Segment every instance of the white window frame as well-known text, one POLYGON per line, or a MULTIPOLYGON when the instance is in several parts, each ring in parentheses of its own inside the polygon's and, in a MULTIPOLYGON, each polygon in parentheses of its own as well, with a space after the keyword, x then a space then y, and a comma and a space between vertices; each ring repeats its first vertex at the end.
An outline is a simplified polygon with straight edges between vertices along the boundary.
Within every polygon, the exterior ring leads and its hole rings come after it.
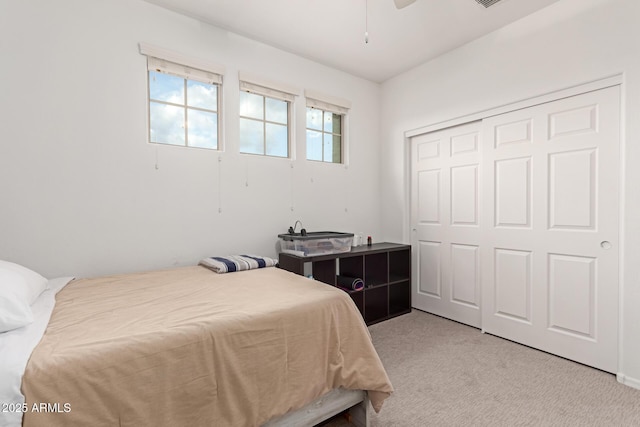
MULTIPOLYGON (((186 85, 189 80, 217 86, 217 104, 215 113, 217 114, 217 145, 215 149, 211 148, 188 146, 188 122, 184 122, 185 134, 185 148, 198 148, 221 151, 223 147, 222 136, 222 89, 223 77, 225 70, 223 66, 214 63, 191 57, 146 43, 139 43, 140 53, 147 56, 147 79, 150 71, 160 72, 176 76, 184 79, 186 85)), ((153 144, 166 145, 177 147, 183 146, 151 141, 151 115, 150 110, 151 102, 173 105, 164 101, 150 100, 150 82, 147 80, 147 118, 148 142, 153 144)), ((185 110, 185 119, 189 110, 212 111, 211 110, 188 106, 185 101, 185 105, 174 105, 185 110)))
MULTIPOLYGON (((287 156, 285 157, 266 154, 266 130, 263 134, 263 138, 264 153, 250 153, 241 151, 240 145, 238 148, 241 154, 256 155, 266 157, 288 159, 293 158, 294 137, 294 124, 295 98, 301 93, 297 88, 284 84, 267 80, 259 76, 242 71, 238 73, 240 91, 251 93, 262 96, 287 102, 287 156)), ((270 122, 264 118, 262 120, 251 117, 238 116, 242 119, 252 120, 263 123, 263 126, 270 122)), ((282 123, 276 123, 275 124, 282 125, 282 123)))
MULTIPOLYGON (((305 156, 306 160, 330 164, 347 164, 347 142, 348 114, 351 108, 351 102, 345 99, 310 90, 305 90, 306 107, 323 111, 323 113, 333 113, 341 116, 341 139, 340 144, 341 156, 340 154, 341 161, 337 162, 322 160, 309 159, 307 154, 305 156)), ((305 135, 307 130, 310 130, 323 133, 323 139, 325 134, 334 134, 323 130, 311 129, 306 127, 307 120, 305 108, 305 135)), ((305 151, 308 152, 308 144, 305 151)), ((324 149, 323 156, 324 158, 324 149)))

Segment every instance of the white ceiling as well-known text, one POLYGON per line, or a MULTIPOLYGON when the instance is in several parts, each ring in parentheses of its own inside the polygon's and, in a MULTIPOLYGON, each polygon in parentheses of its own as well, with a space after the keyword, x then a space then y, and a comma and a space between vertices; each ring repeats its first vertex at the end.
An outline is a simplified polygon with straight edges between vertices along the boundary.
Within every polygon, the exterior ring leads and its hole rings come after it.
POLYGON ((419 0, 403 9, 397 10, 392 0, 145 0, 169 9, 318 62, 376 82, 382 82, 411 68, 554 3, 559 0, 503 0, 486 9, 474 0, 419 0), (365 43, 365 25, 368 30, 368 43, 365 43))

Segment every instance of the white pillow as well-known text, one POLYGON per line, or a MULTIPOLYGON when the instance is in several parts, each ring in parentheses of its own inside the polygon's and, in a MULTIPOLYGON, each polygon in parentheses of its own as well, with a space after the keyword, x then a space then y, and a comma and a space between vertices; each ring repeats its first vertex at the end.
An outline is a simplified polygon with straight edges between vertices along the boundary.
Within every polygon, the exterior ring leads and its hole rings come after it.
POLYGON ((37 273, 22 266, 9 262, 0 260, 0 333, 24 326, 32 322, 33 318, 32 312, 30 306, 46 288, 49 281, 37 273))

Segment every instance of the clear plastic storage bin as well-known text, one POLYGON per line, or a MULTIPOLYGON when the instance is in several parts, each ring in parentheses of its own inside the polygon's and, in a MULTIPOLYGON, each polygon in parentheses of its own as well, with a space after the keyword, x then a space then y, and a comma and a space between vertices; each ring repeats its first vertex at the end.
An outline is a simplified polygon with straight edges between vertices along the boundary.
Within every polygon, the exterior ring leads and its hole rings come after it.
POLYGON ((354 236, 352 233, 332 232, 325 231, 323 232, 308 232, 304 237, 300 233, 290 234, 279 234, 280 244, 280 251, 286 253, 301 256, 310 256, 325 255, 346 252, 350 252, 354 236))

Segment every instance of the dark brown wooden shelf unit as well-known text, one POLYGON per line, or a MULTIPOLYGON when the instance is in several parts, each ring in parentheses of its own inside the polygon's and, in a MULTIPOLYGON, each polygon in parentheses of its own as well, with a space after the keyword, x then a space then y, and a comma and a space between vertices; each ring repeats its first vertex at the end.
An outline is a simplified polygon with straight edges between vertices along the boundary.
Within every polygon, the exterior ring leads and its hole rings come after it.
POLYGON ((347 291, 360 311, 365 321, 368 325, 382 321, 411 311, 411 247, 407 245, 391 243, 378 243, 371 246, 360 246, 354 248, 349 252, 327 255, 304 257, 283 253, 279 254, 279 267, 300 275, 305 275, 305 264, 310 264, 311 268, 307 273, 312 275, 314 279, 333 286, 337 286, 337 276, 340 275, 363 279, 365 285, 364 289, 359 291, 347 291))

